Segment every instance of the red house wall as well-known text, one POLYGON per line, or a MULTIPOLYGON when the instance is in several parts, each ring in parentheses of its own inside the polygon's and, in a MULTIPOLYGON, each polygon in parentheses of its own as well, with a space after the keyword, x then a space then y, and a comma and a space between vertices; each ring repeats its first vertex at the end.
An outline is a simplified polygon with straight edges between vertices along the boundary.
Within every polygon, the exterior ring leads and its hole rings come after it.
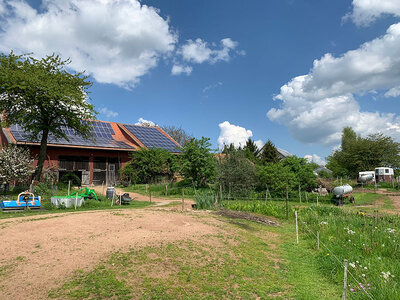
MULTIPOLYGON (((56 147, 51 147, 50 145, 47 149, 46 159, 44 163, 44 168, 49 168, 53 167, 58 168, 58 162, 59 156, 89 156, 90 185, 93 183, 93 158, 96 157, 119 158, 120 162, 121 169, 130 159, 129 155, 130 151, 101 150, 93 149, 82 149, 78 148, 76 149, 72 148, 56 147)), ((34 166, 37 165, 40 148, 37 146, 32 146, 30 147, 32 158, 34 158, 34 166)))

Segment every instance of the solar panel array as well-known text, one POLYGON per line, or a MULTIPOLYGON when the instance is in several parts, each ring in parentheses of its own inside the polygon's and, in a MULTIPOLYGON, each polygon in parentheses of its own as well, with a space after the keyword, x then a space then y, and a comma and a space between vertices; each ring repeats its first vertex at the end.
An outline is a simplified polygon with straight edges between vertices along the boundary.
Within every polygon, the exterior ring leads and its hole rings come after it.
POLYGON ((132 125, 124 125, 126 129, 132 133, 136 137, 148 148, 158 148, 165 149, 171 152, 176 153, 181 152, 178 146, 166 136, 156 128, 152 127, 148 127, 132 125))
MULTIPOLYGON (((92 128, 92 132, 93 138, 84 138, 76 134, 76 132, 72 129, 67 127, 63 127, 62 130, 68 138, 68 140, 63 138, 56 139, 52 134, 49 134, 48 141, 49 144, 69 145, 82 146, 113 148, 131 149, 133 147, 121 141, 117 141, 112 137, 115 133, 110 123, 98 122, 91 121, 90 125, 92 128)), ((17 125, 10 126, 10 130, 14 137, 18 142, 40 142, 40 137, 36 140, 32 140, 29 135, 29 134, 24 131, 21 126, 17 125)))

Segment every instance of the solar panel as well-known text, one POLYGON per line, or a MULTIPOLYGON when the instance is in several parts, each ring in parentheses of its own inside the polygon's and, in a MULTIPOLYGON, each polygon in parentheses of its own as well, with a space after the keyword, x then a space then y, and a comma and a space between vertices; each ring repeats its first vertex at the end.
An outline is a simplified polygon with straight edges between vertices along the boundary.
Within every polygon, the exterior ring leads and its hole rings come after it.
MULTIPOLYGON (((92 132, 93 138, 86 139, 76 134, 76 133, 73 129, 63 126, 62 130, 66 135, 68 137, 69 141, 63 138, 56 139, 54 135, 50 134, 48 138, 48 143, 52 144, 63 145, 88 146, 93 147, 116 148, 128 149, 132 149, 133 147, 121 141, 117 141, 112 137, 115 133, 110 123, 98 122, 94 121, 90 121, 90 125, 92 128, 92 132)), ((10 126, 10 130, 14 137, 18 142, 40 142, 40 135, 36 140, 32 140, 29 135, 29 134, 24 131, 21 126, 17 125, 10 126)))
POLYGON ((166 136, 156 128, 152 127, 148 127, 133 125, 124 125, 126 129, 132 133, 141 142, 148 148, 159 148, 168 150, 168 151, 176 153, 181 152, 178 146, 166 136))

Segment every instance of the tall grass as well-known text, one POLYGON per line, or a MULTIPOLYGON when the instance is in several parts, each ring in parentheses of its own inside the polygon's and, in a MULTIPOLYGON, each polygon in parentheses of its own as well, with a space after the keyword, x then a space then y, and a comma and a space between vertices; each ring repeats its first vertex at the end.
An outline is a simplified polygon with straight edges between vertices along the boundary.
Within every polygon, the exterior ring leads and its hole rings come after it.
MULTIPOLYGON (((362 212, 350 212, 337 207, 321 206, 298 207, 300 238, 300 243, 304 243, 311 249, 315 250, 314 259, 323 275, 338 285, 343 284, 343 262, 346 258, 349 263, 349 274, 348 278, 350 299, 369 299, 368 294, 374 299, 400 299, 400 218, 396 216, 369 214, 362 212), (316 233, 319 232, 321 248, 317 251, 316 233)), ((285 203, 265 201, 227 201, 223 203, 226 208, 263 214, 283 219, 285 215, 285 203)), ((290 208, 290 217, 292 221, 294 208, 290 208)))

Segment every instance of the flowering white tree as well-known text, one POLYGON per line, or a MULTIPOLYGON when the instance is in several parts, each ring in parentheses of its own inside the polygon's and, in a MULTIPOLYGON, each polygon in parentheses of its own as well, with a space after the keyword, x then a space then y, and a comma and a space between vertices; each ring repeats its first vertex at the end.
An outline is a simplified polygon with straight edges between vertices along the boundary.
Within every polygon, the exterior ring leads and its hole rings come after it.
POLYGON ((21 147, 18 147, 14 145, 12 145, 3 148, 0 152, 0 184, 8 184, 14 180, 21 181, 25 180, 31 176, 34 171, 32 164, 33 161, 30 156, 29 150, 21 147))

